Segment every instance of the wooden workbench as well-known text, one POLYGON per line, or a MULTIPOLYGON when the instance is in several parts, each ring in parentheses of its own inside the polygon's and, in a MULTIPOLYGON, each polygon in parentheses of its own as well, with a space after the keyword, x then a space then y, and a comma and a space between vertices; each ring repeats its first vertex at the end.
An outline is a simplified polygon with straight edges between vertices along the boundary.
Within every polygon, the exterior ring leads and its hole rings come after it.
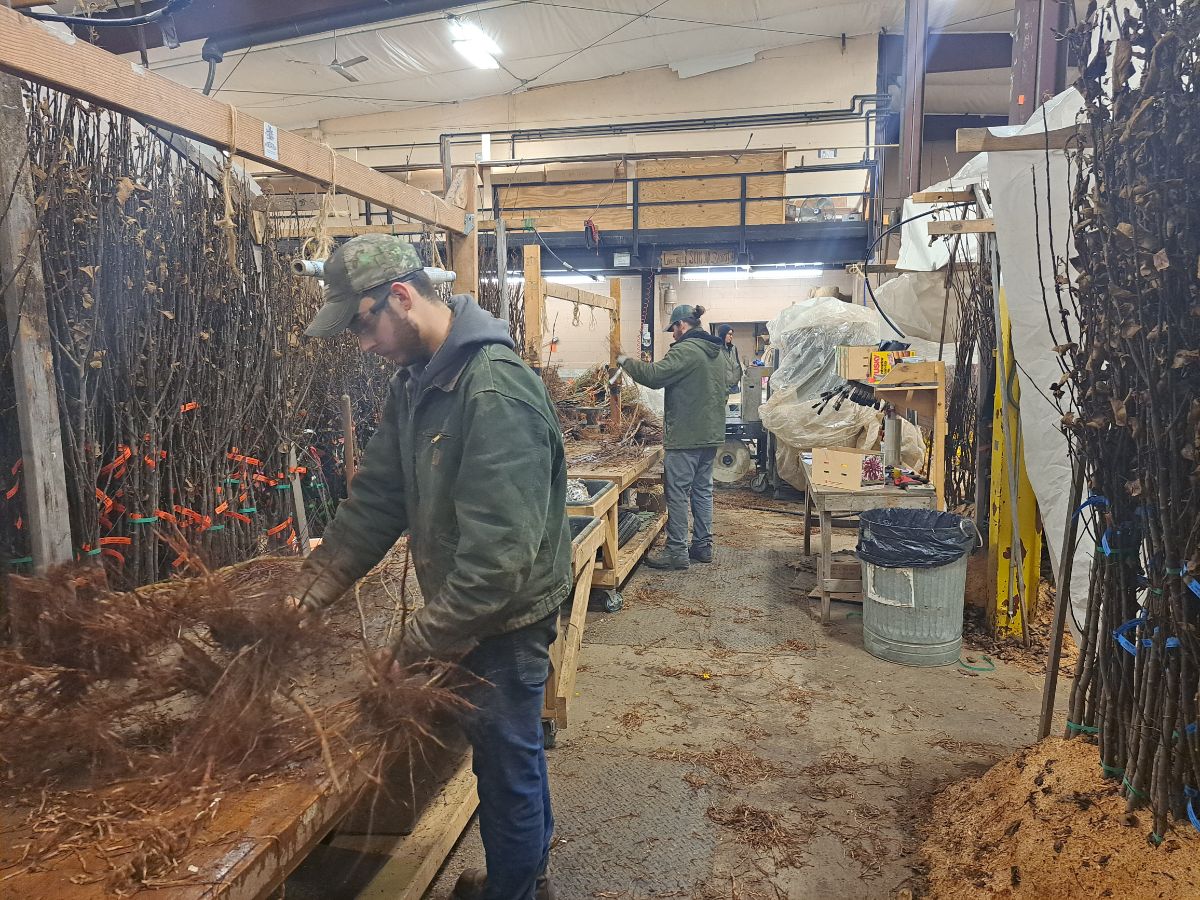
MULTIPOLYGON (((174 900, 253 900, 269 896, 305 858, 360 803, 371 806, 374 796, 365 767, 351 765, 349 753, 333 748, 339 785, 331 778, 320 758, 313 758, 256 779, 231 782, 222 789, 211 820, 205 822, 176 866, 156 880, 163 886, 143 889, 138 895, 169 896, 174 900)), ((468 756, 429 746, 426 753, 395 753, 391 782, 409 792, 409 814, 403 822, 375 816, 373 859, 365 862, 378 868, 376 881, 387 890, 365 895, 414 900, 423 895, 479 804, 468 756), (430 760, 427 767, 407 760, 419 756, 430 760), (425 778, 436 765, 437 777, 425 778), (409 773, 417 784, 410 788, 409 773)), ((26 871, 20 862, 23 846, 32 839, 29 808, 10 803, 0 806, 0 897, 81 900, 108 898, 104 875, 109 867, 89 840, 78 854, 67 848, 34 871, 26 871)), ((346 636, 345 647, 314 662, 312 681, 302 686, 305 695, 325 701, 354 696, 360 685, 362 660, 356 604, 352 598, 336 607, 327 627, 346 636)), ((382 636, 391 615, 382 594, 375 600, 362 590, 368 633, 382 636)), ((96 788, 80 801, 93 808, 110 796, 119 803, 121 788, 116 784, 96 788)), ((123 855, 118 831, 105 847, 106 856, 119 865, 123 855)), ((408 596, 419 598, 412 574, 408 596)))
MULTIPOLYGON (((598 445, 580 442, 567 445, 568 477, 575 479, 605 479, 615 483, 619 494, 645 479, 648 471, 662 460, 664 451, 661 446, 642 447, 640 455, 608 461, 593 461, 587 458, 598 450, 598 445)), ((617 534, 619 502, 605 512, 605 532, 603 548, 603 561, 597 565, 594 581, 596 587, 614 590, 620 586, 644 555, 666 523, 666 512, 660 513, 651 524, 640 532, 624 547, 617 547, 617 534)))
POLYGON ((552 746, 555 731, 568 725, 569 706, 574 693, 574 687, 593 578, 596 570, 595 558, 604 540, 604 522, 598 519, 596 524, 573 541, 572 552, 572 566, 574 585, 566 618, 561 620, 557 639, 550 649, 550 670, 545 689, 542 718, 547 746, 552 746))
POLYGON ((817 570, 817 587, 821 602, 821 622, 828 622, 832 595, 861 592, 861 581, 832 578, 832 514, 836 512, 856 514, 870 509, 889 508, 936 509, 938 501, 936 491, 928 485, 911 485, 905 488, 882 485, 865 486, 857 489, 831 487, 812 483, 812 461, 801 456, 802 468, 805 481, 804 556, 811 556, 811 513, 815 509, 818 515, 820 531, 820 546, 817 570))

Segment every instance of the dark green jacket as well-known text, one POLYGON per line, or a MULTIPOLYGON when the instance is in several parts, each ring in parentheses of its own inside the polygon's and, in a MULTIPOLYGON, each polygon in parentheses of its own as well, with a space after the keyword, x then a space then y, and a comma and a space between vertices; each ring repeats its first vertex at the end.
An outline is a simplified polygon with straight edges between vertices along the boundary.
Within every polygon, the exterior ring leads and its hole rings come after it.
POLYGON ((728 396, 725 365, 720 341, 700 328, 693 328, 672 345, 663 359, 653 364, 627 358, 620 364, 636 382, 651 388, 665 388, 664 409, 664 446, 667 450, 718 447, 725 442, 725 411, 728 396))
POLYGON ((402 369, 392 381, 378 430, 369 443, 347 500, 342 503, 322 542, 305 563, 304 574, 314 579, 304 601, 327 606, 374 566, 406 531, 425 605, 411 616, 398 656, 403 661, 426 657, 455 658, 486 637, 509 632, 544 618, 559 608, 571 588, 570 538, 565 509, 566 473, 563 441, 552 403, 540 378, 519 359, 502 324, 463 295, 450 302, 455 315, 449 338, 426 367, 402 369))

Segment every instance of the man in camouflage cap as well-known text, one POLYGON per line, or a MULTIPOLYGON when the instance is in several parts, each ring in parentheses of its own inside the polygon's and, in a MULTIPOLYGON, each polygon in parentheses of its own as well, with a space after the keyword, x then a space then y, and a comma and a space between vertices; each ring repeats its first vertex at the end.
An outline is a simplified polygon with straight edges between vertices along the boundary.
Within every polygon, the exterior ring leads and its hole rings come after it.
POLYGON ((326 302, 306 331, 310 336, 331 337, 349 329, 363 351, 379 354, 401 366, 392 382, 377 431, 368 446, 348 499, 341 504, 320 545, 306 561, 291 604, 314 619, 386 555, 398 538, 406 534, 425 604, 413 613, 404 634, 391 649, 393 678, 417 675, 432 661, 456 661, 482 681, 466 698, 476 707, 463 725, 474 748, 473 766, 478 782, 480 827, 488 869, 465 871, 452 895, 461 900, 543 900, 554 896, 545 874, 553 828, 541 722, 544 689, 560 608, 571 587, 571 543, 565 510, 566 472, 562 434, 543 381, 516 356, 506 327, 464 294, 442 303, 411 244, 394 236, 368 234, 339 247, 325 263, 326 302))

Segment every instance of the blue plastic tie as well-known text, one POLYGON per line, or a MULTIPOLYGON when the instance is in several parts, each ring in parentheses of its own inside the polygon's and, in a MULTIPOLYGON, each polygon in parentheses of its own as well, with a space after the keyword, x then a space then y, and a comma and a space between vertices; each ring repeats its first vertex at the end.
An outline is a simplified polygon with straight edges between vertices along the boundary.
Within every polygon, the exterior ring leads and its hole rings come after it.
POLYGON ((1073 519, 1077 519, 1082 513, 1086 509, 1092 506, 1108 506, 1108 499, 1101 495, 1091 495, 1088 499, 1081 504, 1075 511, 1073 515, 1073 519))
POLYGON ((1126 635, 1130 630, 1134 629, 1145 621, 1144 617, 1140 616, 1115 628, 1112 633, 1117 642, 1131 655, 1136 655, 1137 651, 1137 646, 1135 642, 1130 640, 1126 635))
POLYGON ((1195 829, 1200 833, 1200 815, 1198 815, 1194 807, 1195 801, 1200 795, 1200 791, 1194 788, 1188 786, 1184 786, 1184 791, 1185 795, 1188 799, 1187 808, 1188 818, 1195 829))

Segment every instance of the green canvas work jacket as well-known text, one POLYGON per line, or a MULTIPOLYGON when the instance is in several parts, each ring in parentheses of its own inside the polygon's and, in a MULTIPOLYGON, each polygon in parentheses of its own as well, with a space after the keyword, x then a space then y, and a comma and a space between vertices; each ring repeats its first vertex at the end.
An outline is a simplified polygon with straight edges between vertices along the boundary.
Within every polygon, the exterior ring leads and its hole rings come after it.
POLYGON ((664 446, 666 450, 717 447, 725 442, 725 411, 728 394, 726 383, 726 371, 721 341, 701 328, 693 328, 672 345, 663 359, 653 363, 627 358, 620 365, 637 382, 651 388, 664 388, 664 446))
POLYGON ((448 339, 425 367, 402 369, 393 379, 377 432, 370 440, 349 495, 303 569, 304 603, 328 606, 377 563, 406 531, 424 603, 411 617, 396 656, 403 662, 429 657, 451 660, 468 652, 481 640, 535 623, 559 609, 571 586, 571 542, 566 512, 566 467, 562 435, 543 381, 514 354, 506 328, 467 296, 450 301, 455 317, 448 339))

